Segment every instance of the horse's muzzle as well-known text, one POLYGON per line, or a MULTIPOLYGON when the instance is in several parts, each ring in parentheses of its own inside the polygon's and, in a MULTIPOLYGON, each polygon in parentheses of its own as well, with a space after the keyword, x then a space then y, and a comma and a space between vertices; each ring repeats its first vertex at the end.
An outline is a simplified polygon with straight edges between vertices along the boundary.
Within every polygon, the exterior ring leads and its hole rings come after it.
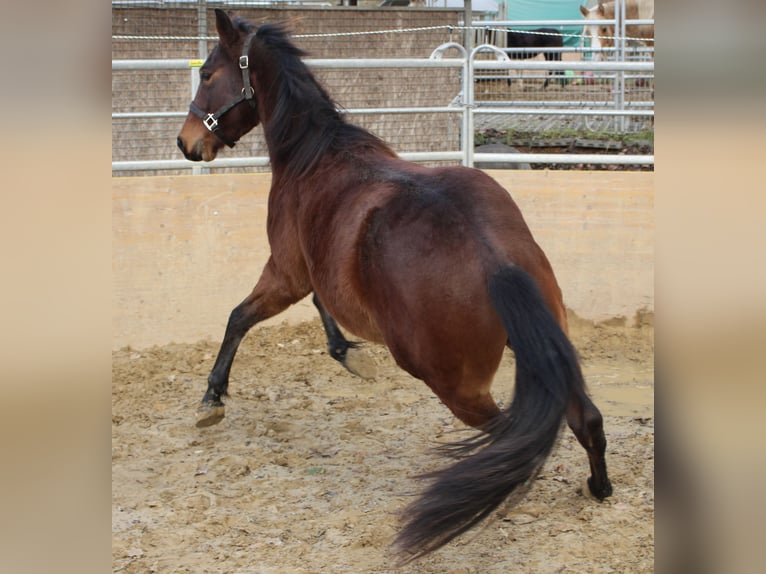
POLYGON ((202 157, 200 153, 194 152, 190 152, 186 150, 185 144, 182 138, 179 135, 177 138, 177 145, 180 150, 183 154, 186 159, 192 161, 201 161, 202 157))

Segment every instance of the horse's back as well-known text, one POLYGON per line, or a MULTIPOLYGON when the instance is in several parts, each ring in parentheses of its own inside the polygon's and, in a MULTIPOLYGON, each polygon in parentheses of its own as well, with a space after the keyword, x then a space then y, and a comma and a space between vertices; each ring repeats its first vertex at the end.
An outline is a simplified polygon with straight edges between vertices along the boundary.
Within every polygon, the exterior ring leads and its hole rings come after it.
POLYGON ((451 261, 457 252, 470 252, 471 259, 493 267, 501 260, 521 255, 535 243, 519 208, 507 190, 480 169, 460 167, 425 168, 402 161, 403 170, 386 183, 393 187, 387 200, 372 217, 374 224, 371 230, 376 233, 396 229, 390 238, 392 245, 406 239, 412 249, 417 244, 421 253, 411 256, 424 256, 451 261))

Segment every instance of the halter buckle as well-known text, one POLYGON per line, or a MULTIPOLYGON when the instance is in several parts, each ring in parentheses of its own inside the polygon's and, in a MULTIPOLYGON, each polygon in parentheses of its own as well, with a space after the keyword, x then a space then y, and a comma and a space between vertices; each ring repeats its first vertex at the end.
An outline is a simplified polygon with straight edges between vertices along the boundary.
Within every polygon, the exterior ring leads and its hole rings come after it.
POLYGON ((249 59, 247 55, 244 55, 239 57, 239 65, 240 69, 247 69, 249 65, 249 59))
POLYGON ((209 131, 213 132, 217 128, 218 122, 217 118, 210 112, 203 120, 204 125, 209 131))

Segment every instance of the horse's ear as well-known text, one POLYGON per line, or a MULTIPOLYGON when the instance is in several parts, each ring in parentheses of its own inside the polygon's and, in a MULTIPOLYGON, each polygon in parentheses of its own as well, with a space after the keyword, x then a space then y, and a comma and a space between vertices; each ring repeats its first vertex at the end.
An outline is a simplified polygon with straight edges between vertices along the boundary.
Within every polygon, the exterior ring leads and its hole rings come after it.
POLYGON ((231 20, 224 10, 216 8, 215 10, 216 20, 216 27, 221 44, 225 46, 234 46, 238 38, 237 32, 231 20))
POLYGON ((606 10, 603 3, 603 0, 599 0, 598 8, 598 12, 606 19, 606 10))
POLYGON ((583 5, 579 5, 580 10, 583 15, 583 16, 587 17, 589 13, 588 9, 583 5))

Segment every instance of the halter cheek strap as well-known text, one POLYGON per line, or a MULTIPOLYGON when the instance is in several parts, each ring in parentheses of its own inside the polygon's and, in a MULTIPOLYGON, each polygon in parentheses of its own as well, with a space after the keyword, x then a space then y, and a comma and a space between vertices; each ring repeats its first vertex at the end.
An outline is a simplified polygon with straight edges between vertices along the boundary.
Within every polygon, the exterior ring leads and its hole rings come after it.
POLYGON ((218 121, 223 115, 245 100, 257 114, 257 103, 254 97, 254 89, 250 81, 249 68, 249 52, 251 44, 255 35, 254 33, 247 36, 243 49, 243 54, 239 59, 239 66, 241 71, 244 88, 243 87, 239 96, 223 106, 217 111, 213 113, 207 113, 198 106, 192 101, 190 104, 190 110, 196 115, 201 118, 205 127, 222 141, 230 148, 235 146, 237 140, 232 140, 223 134, 220 130, 218 121))

